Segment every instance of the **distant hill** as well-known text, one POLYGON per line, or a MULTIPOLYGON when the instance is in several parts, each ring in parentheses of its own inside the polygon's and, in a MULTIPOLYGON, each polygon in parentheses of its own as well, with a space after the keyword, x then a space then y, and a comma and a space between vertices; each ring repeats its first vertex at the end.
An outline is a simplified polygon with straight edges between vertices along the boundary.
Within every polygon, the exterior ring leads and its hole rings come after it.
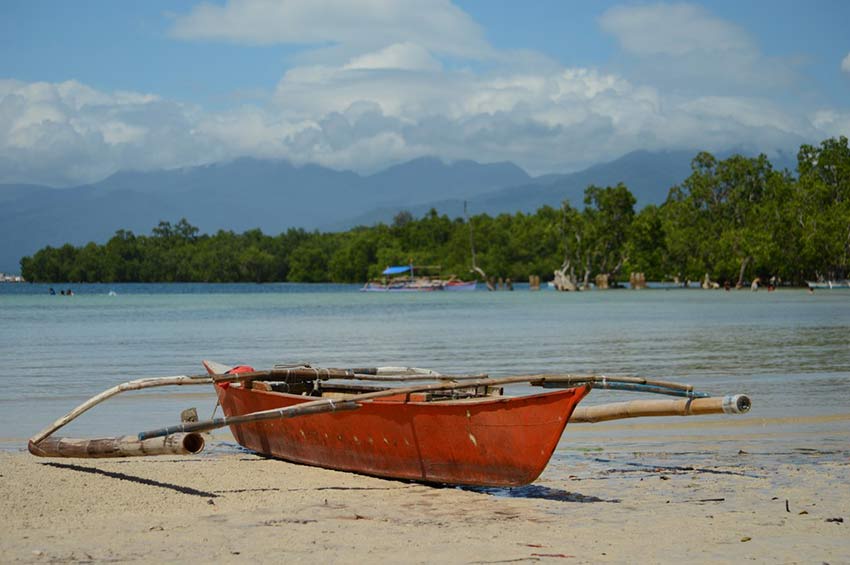
MULTIPOLYGON (((558 208, 564 200, 569 200, 572 205, 579 207, 583 205, 584 191, 590 184, 604 187, 623 182, 637 199, 636 209, 640 209, 649 204, 659 205, 665 201, 670 188, 682 183, 691 173, 690 165, 697 152, 688 150, 652 152, 646 151, 634 151, 610 162, 595 165, 578 172, 563 174, 550 174, 532 178, 527 182, 476 195, 465 193, 459 197, 401 206, 382 206, 339 223, 325 225, 325 229, 340 230, 359 225, 370 225, 380 222, 389 223, 399 211, 406 210, 416 217, 421 217, 432 208, 451 217, 460 217, 463 213, 463 205, 465 200, 470 214, 486 213, 492 215, 503 213, 533 212, 545 205, 558 208)), ((796 163, 795 158, 786 154, 781 154, 771 159, 775 169, 795 171, 796 163)), ((719 159, 725 159, 732 155, 731 151, 714 155, 719 159)))
POLYGON ((379 206, 397 206, 445 199, 458 194, 478 195, 528 181, 530 175, 512 163, 481 164, 470 161, 446 163, 434 158, 421 158, 394 166, 372 175, 362 176, 350 171, 338 171, 315 165, 296 166, 286 161, 245 158, 222 164, 151 172, 119 172, 97 183, 73 188, 57 189, 34 185, 0 185, 0 215, 4 236, 0 245, 0 272, 19 272, 19 259, 47 245, 84 244, 90 241, 105 242, 119 229, 129 229, 138 234, 148 234, 160 220, 177 221, 183 216, 206 233, 226 229, 239 232, 257 227, 273 235, 292 227, 315 229, 340 222, 379 206))
POLYGON ((680 183, 690 174, 690 163, 694 156, 693 151, 658 152, 636 151, 610 162, 595 165, 578 172, 566 174, 550 174, 531 179, 527 182, 477 195, 433 201, 418 205, 380 207, 332 227, 341 229, 355 225, 370 225, 380 221, 388 222, 402 209, 406 209, 418 218, 432 208, 453 217, 463 215, 463 201, 467 200, 470 214, 486 213, 492 215, 521 211, 533 212, 545 204, 558 208, 563 200, 568 200, 575 206, 581 206, 585 188, 592 184, 604 187, 623 182, 636 197, 638 209, 648 204, 660 204, 665 200, 670 187, 680 183))
POLYGON ((296 166, 284 160, 241 159, 205 166, 150 172, 119 172, 99 182, 74 188, 56 189, 35 185, 0 185, 0 220, 3 236, 0 240, 0 271, 18 273, 20 258, 48 245, 58 246, 68 242, 79 246, 90 241, 105 242, 120 228, 147 235, 160 220, 175 222, 184 216, 206 234, 222 229, 240 232, 258 227, 270 235, 292 228, 336 230, 390 220, 402 209, 420 217, 432 207, 453 217, 462 215, 464 199, 470 202, 470 213, 532 212, 544 204, 558 206, 565 198, 580 206, 584 189, 591 184, 606 186, 624 182, 638 199, 638 206, 663 202, 669 188, 689 176, 693 152, 654 152, 638 151, 576 173, 546 175, 534 178, 512 163, 481 164, 469 160, 447 163, 435 158, 424 157, 387 168, 369 176, 347 171, 338 171, 315 165, 296 166))

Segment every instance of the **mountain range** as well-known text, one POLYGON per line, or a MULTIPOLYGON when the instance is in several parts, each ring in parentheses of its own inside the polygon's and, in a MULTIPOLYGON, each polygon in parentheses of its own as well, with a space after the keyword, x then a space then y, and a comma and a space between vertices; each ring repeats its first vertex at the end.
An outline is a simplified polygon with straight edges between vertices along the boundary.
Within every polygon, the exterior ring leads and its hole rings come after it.
POLYGON ((611 162, 595 165, 580 172, 533 177, 510 162, 485 164, 468 161, 448 163, 429 157, 415 159, 367 176, 314 165, 296 166, 287 161, 245 158, 210 165, 149 172, 118 172, 99 182, 88 185, 60 189, 36 185, 14 184, 0 185, 0 219, 3 235, 0 251, 0 271, 18 273, 20 258, 45 246, 107 241, 119 228, 146 235, 162 220, 175 222, 183 217, 206 234, 222 229, 238 231, 257 228, 270 235, 292 228, 335 230, 390 221, 402 209, 418 217, 432 208, 453 217, 463 215, 463 202, 468 200, 470 213, 532 212, 544 204, 558 206, 565 198, 580 207, 584 190, 590 183, 605 187, 623 181, 637 198, 638 207, 665 200, 669 188, 688 177, 693 151, 654 152, 636 151, 611 162))

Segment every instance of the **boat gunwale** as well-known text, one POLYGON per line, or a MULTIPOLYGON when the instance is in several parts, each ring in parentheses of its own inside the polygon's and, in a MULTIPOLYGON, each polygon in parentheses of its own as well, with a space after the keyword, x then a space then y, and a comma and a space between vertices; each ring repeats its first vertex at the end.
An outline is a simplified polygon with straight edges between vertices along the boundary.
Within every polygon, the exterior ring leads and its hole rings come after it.
MULTIPOLYGON (((525 395, 512 396, 504 395, 492 395, 472 396, 465 398, 438 398, 421 401, 410 399, 411 394, 399 393, 399 397, 403 396, 406 398, 388 397, 362 400, 362 404, 413 405, 443 406, 450 405, 467 406, 471 404, 507 403, 512 401, 543 398, 549 396, 553 396, 584 387, 593 388, 586 384, 579 384, 574 387, 566 388, 544 392, 525 395)), ((275 397, 283 397, 302 402, 308 402, 323 399, 321 397, 252 388, 233 387, 238 390, 263 395, 269 395, 275 397)), ((357 394, 351 394, 345 397, 340 397, 339 401, 357 401, 357 394)), ((230 387, 223 387, 218 383, 218 388, 223 388, 225 395, 230 387)), ((391 390, 392 387, 381 388, 376 386, 376 390, 391 390)), ((332 389, 332 386, 327 386, 326 389, 332 389)))

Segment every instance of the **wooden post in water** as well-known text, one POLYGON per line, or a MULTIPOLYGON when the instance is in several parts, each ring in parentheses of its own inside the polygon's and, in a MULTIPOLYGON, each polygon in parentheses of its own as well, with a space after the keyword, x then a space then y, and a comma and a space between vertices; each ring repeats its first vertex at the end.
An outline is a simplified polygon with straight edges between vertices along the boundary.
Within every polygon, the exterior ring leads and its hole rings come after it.
POLYGON ((646 280, 644 272, 631 272, 629 279, 631 289, 643 289, 647 288, 646 280))

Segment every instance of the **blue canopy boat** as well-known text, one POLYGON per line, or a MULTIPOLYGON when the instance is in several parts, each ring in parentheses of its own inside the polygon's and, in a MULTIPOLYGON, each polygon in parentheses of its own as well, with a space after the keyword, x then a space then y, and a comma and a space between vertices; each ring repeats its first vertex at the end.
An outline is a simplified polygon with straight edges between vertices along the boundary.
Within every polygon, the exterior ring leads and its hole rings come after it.
POLYGON ((414 292, 444 290, 476 290, 476 281, 467 282, 457 280, 453 277, 446 281, 425 276, 416 277, 413 264, 405 266, 388 266, 381 274, 385 277, 384 281, 369 281, 360 291, 367 292, 414 292), (403 278, 398 275, 409 275, 403 278), (397 277, 392 280, 386 277, 397 277))

